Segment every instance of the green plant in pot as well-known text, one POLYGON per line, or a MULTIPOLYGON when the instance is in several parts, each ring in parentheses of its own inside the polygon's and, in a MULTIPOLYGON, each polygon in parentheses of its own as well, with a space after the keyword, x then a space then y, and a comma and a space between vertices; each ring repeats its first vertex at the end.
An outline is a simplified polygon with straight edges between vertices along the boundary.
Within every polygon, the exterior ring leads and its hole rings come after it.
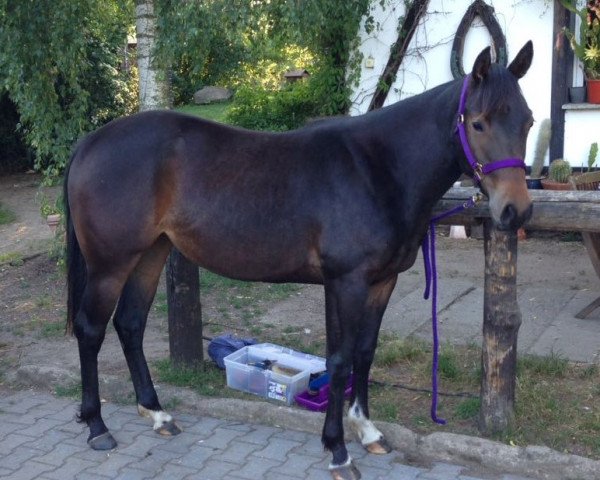
POLYGON ((567 160, 561 159, 555 159, 550 164, 548 171, 548 177, 542 180, 543 188, 549 190, 571 190, 572 188, 569 182, 571 175, 571 165, 567 160))
POLYGON ((583 8, 577 9, 577 0, 561 0, 562 5, 571 12, 579 16, 581 23, 578 40, 573 32, 566 28, 562 30, 569 40, 574 53, 582 63, 586 78, 587 94, 588 102, 593 103, 600 104, 600 0, 588 0, 583 8))
POLYGON ((526 178, 528 188, 533 189, 541 189, 542 187, 541 181, 545 158, 549 146, 551 135, 551 120, 547 118, 541 122, 537 137, 533 161, 531 167, 530 174, 526 178))
POLYGON ((593 171, 598 154, 598 142, 593 142, 590 146, 587 162, 587 170, 586 172, 571 178, 571 182, 574 188, 578 190, 600 190, 600 170, 593 171))

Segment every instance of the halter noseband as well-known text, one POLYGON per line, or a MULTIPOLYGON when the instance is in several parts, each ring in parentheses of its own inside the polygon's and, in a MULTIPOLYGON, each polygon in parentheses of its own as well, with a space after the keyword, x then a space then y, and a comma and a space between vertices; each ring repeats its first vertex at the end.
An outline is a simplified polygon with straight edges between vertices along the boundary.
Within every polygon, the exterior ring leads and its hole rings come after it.
POLYGON ((525 163, 522 159, 516 158, 508 158, 492 162, 482 165, 475 157, 469 145, 464 122, 468 86, 470 82, 470 75, 466 75, 462 87, 458 111, 457 127, 462 147, 468 161, 473 171, 473 178, 478 185, 484 176, 496 170, 507 168, 521 168, 526 169, 525 163))

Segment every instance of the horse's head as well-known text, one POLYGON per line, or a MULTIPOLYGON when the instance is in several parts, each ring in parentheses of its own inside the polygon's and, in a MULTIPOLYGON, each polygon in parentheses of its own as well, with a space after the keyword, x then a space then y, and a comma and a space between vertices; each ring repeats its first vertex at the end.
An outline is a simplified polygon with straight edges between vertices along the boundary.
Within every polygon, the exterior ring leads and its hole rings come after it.
POLYGON ((488 196, 491 215, 496 226, 501 229, 517 229, 531 216, 532 204, 526 185, 524 169, 516 165, 525 157, 527 135, 533 123, 532 112, 528 107, 517 82, 527 71, 531 64, 533 53, 533 44, 529 41, 521 50, 507 68, 491 63, 490 47, 482 51, 475 61, 473 69, 470 75, 463 117, 466 136, 474 157, 483 168, 480 184, 482 191, 488 196))

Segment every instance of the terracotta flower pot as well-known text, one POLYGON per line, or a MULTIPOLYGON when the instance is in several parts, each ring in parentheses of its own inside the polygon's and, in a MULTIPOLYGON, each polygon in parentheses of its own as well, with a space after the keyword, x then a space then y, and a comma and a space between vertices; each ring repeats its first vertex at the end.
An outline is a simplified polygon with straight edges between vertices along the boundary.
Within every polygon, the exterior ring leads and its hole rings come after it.
POLYGON ((587 102, 594 104, 600 104, 600 79, 586 79, 587 93, 587 102))
POLYGON ((60 214, 51 214, 46 217, 46 221, 51 230, 53 234, 56 232, 57 227, 60 222, 61 217, 60 214))
POLYGON ((547 178, 545 178, 541 180, 541 182, 544 190, 572 190, 571 184, 569 183, 562 183, 556 182, 547 178))

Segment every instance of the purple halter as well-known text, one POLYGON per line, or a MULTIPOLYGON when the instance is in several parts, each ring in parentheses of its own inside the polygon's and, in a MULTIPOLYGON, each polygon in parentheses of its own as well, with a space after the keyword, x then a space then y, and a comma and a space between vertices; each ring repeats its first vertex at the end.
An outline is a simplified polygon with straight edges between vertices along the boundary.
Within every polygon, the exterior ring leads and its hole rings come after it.
MULTIPOLYGON (((435 248, 435 226, 438 221, 475 205, 479 198, 479 193, 461 205, 434 217, 430 221, 430 227, 422 243, 422 249, 425 266, 426 286, 423 298, 428 299, 431 293, 432 301, 432 325, 433 345, 431 419, 438 424, 446 424, 445 420, 437 416, 438 386, 439 341, 437 323, 437 274, 435 248)), ((459 104, 457 128, 464 152, 473 171, 473 179, 479 185, 484 176, 496 170, 504 168, 526 168, 523 159, 513 158, 508 158, 483 165, 477 161, 469 145, 464 122, 464 117, 468 88, 470 80, 470 74, 464 78, 459 104)))
POLYGON ((464 122, 464 115, 466 106, 467 94, 471 76, 467 75, 464 80, 461 93, 458 111, 458 116, 457 127, 462 146, 465 154, 470 165, 473 170, 473 178, 478 185, 484 176, 496 170, 506 168, 526 168, 525 162, 521 159, 517 158, 509 158, 488 163, 483 165, 477 161, 469 145, 464 122))

